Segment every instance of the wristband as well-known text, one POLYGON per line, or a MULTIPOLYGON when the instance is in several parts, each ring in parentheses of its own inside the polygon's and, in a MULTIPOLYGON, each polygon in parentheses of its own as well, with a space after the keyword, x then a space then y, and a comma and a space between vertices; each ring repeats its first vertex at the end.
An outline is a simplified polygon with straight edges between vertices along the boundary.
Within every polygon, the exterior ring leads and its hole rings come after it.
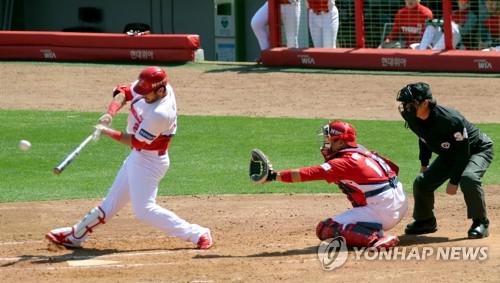
POLYGON ((121 140, 123 136, 123 133, 121 131, 113 130, 115 129, 106 128, 108 129, 104 130, 104 133, 110 137, 118 141, 122 141, 121 140))
POLYGON ((285 170, 280 172, 280 177, 282 182, 289 182, 289 183, 293 182, 292 179, 292 171, 290 170, 285 170))
POLYGON ((107 111, 107 113, 111 115, 111 116, 115 116, 115 115, 121 107, 122 105, 118 102, 113 100, 109 105, 107 111))

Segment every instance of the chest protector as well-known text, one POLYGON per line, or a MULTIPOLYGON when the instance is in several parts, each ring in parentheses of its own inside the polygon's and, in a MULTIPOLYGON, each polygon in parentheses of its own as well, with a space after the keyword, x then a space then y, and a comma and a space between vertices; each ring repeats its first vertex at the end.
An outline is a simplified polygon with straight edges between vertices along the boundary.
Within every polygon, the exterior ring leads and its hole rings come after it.
MULTIPOLYGON (((396 176, 399 171, 399 167, 389 160, 373 152, 368 151, 363 146, 359 146, 355 148, 349 148, 342 150, 337 153, 337 157, 341 156, 349 152, 354 152, 359 154, 376 162, 380 167, 383 171, 387 178, 390 187, 396 188, 397 184, 396 176)), ((364 206, 367 205, 366 195, 359 187, 357 183, 351 180, 341 180, 337 184, 344 194, 346 194, 348 199, 354 207, 364 206)))

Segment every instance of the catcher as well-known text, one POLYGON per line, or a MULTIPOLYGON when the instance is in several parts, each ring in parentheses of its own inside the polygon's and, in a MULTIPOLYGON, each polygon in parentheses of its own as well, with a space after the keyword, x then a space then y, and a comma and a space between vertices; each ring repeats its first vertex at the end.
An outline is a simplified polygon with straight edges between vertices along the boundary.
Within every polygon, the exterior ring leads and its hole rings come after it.
POLYGON ((319 222, 316 228, 316 235, 321 240, 343 236, 348 246, 355 247, 392 248, 399 243, 398 236, 384 235, 384 231, 391 229, 404 217, 408 207, 407 199, 401 183, 397 180, 398 167, 389 160, 371 151, 356 143, 356 131, 350 124, 342 121, 333 121, 323 127, 323 134, 324 140, 321 150, 325 162, 320 165, 280 171, 275 171, 266 156, 258 149, 253 150, 250 165, 250 179, 257 183, 265 183, 271 181, 277 181, 289 183, 321 180, 338 185, 354 207, 341 214, 319 222))

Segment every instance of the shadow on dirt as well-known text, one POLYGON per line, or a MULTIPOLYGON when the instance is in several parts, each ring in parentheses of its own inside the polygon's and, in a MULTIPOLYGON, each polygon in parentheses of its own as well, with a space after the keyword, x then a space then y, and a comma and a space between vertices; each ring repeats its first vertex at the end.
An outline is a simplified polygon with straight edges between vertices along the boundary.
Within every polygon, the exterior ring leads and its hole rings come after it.
POLYGON ((451 239, 447 237, 437 237, 418 235, 402 235, 400 236, 399 237, 400 241, 399 246, 400 246, 423 245, 441 243, 457 242, 460 241, 468 240, 468 238, 466 237, 451 239))
MULTIPOLYGON (((158 249, 142 249, 128 250, 106 249, 72 249, 60 248, 65 249, 72 252, 62 255, 51 256, 39 255, 24 255, 18 256, 16 260, 0 265, 0 267, 8 267, 23 262, 29 262, 33 264, 45 264, 50 263, 50 264, 63 262, 70 261, 83 260, 87 260, 95 258, 101 256, 122 254, 126 253, 143 252, 151 252, 158 251, 158 249)), ((190 248, 175 248, 171 249, 167 249, 170 251, 187 250, 193 250, 190 248)), ((163 252, 166 249, 162 249, 163 252)))
POLYGON ((218 255, 214 254, 210 255, 197 255, 192 258, 194 259, 202 259, 225 258, 248 258, 271 257, 276 257, 302 255, 312 254, 316 254, 319 246, 311 246, 301 249, 295 249, 284 251, 268 252, 264 252, 255 254, 245 255, 218 255))

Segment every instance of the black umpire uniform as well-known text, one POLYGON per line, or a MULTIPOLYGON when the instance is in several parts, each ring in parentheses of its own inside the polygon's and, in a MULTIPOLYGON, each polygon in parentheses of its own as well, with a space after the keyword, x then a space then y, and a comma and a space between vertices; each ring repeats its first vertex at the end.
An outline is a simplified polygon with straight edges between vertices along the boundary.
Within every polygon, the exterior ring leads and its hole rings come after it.
POLYGON ((438 105, 432 97, 430 86, 424 82, 409 84, 399 91, 397 99, 401 103, 400 112, 407 125, 419 138, 419 158, 422 166, 428 168, 414 180, 413 191, 415 203, 413 215, 415 221, 406 226, 405 234, 422 234, 435 232, 437 228, 436 219, 433 213, 434 203, 434 191, 447 180, 453 185, 459 185, 463 193, 467 209, 467 217, 474 220, 468 232, 468 238, 482 238, 488 236, 488 228, 489 222, 487 216, 484 194, 481 180, 493 159, 493 143, 491 139, 474 125, 468 121, 456 110, 438 105), (418 105, 425 100, 429 100, 429 116, 425 119, 418 118, 416 114, 418 105), (433 152, 439 156, 428 166, 433 152))

